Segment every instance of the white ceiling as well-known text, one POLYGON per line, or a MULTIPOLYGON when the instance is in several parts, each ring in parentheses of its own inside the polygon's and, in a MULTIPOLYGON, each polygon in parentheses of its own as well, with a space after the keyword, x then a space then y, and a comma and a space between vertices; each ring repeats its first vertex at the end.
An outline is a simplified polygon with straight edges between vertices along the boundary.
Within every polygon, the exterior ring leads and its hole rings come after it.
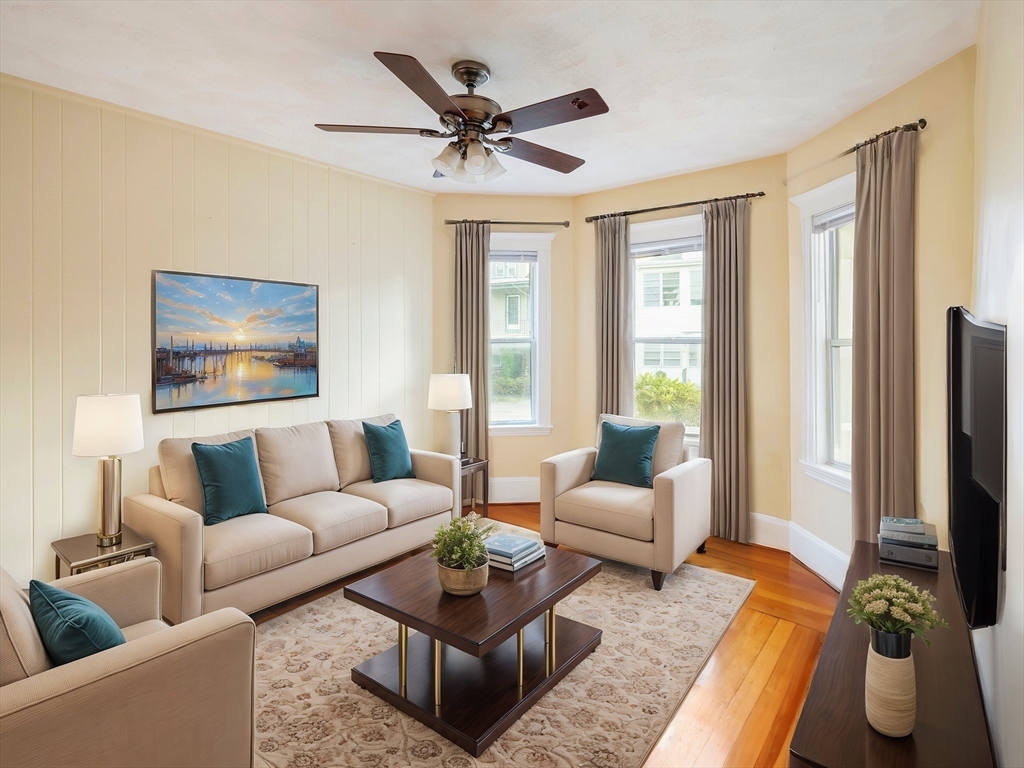
POLYGON ((467 2, 209 2, 30 2, 3 0, 0 4, 0 71, 434 192, 572 195, 761 157, 786 151, 974 42, 979 8, 975 0, 835 0, 831 2, 537 2, 495 0, 467 2), (597 88, 611 108, 608 114, 527 134, 524 138, 584 158, 587 164, 568 176, 510 158, 503 160, 509 173, 491 182, 469 186, 431 177, 430 159, 445 145, 439 140, 399 135, 326 134, 312 127, 316 121, 439 128, 435 114, 371 55, 376 49, 415 55, 450 94, 462 89, 450 76, 450 65, 459 59, 474 58, 489 65, 493 79, 480 90, 507 110, 587 87, 597 88))

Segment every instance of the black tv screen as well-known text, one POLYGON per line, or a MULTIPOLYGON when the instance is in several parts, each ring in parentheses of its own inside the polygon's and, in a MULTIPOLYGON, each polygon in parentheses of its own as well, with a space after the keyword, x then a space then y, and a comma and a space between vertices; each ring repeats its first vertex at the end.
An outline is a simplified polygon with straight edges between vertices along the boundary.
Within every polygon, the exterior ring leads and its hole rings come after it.
POLYGON ((977 320, 962 307, 953 307, 947 311, 948 353, 949 545, 960 599, 968 625, 977 628, 993 625, 997 619, 999 582, 999 571, 1005 568, 1006 388, 1005 327, 977 320))

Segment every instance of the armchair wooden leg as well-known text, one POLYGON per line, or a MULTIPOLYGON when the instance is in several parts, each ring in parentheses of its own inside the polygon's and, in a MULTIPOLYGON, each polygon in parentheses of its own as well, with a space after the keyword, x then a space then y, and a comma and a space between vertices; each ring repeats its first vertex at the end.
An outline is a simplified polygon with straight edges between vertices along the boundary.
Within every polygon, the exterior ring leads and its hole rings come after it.
POLYGON ((704 542, 697 548, 696 553, 701 554, 705 554, 706 552, 706 542, 704 542))
POLYGON ((657 571, 652 569, 651 574, 653 585, 655 590, 661 591, 666 575, 664 572, 657 571))

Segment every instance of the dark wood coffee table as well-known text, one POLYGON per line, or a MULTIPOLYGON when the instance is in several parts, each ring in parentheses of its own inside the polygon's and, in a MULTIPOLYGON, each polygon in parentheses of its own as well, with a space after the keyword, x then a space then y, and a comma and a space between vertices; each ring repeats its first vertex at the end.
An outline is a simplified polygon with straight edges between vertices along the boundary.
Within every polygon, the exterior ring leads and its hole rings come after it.
POLYGON ((517 719, 600 644, 602 631, 555 613, 557 603, 600 572, 600 561, 575 553, 548 548, 545 558, 512 575, 492 567, 487 587, 476 596, 458 597, 444 593, 438 581, 436 561, 426 552, 344 588, 344 597, 398 622, 398 644, 353 668, 351 680, 429 727, 477 757, 517 719))

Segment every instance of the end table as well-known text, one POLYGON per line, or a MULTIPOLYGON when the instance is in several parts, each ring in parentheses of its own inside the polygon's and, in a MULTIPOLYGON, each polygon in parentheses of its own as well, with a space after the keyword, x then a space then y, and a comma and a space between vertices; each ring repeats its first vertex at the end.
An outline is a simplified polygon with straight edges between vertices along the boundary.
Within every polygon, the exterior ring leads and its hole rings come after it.
POLYGON ((477 458, 465 458, 461 460, 460 471, 460 476, 465 477, 479 472, 483 472, 483 490, 482 492, 483 514, 484 519, 488 517, 489 476, 488 471, 489 460, 477 458))
POLYGON ((50 544, 55 554, 55 578, 61 578, 61 562, 65 565, 69 576, 155 554, 155 544, 130 528, 122 524, 122 541, 118 544, 108 547, 98 547, 96 533, 91 533, 59 540, 50 544))

